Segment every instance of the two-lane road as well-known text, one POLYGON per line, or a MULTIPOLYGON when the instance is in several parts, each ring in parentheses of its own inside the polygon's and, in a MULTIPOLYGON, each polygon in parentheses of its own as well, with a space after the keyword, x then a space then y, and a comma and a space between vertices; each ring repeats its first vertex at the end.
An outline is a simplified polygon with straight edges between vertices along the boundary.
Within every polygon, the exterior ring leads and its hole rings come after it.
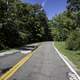
POLYGON ((70 71, 70 70, 59 56, 55 50, 52 45, 52 42, 43 42, 38 49, 36 49, 33 53, 33 55, 28 62, 26 62, 13 76, 8 80, 67 80, 66 73, 70 71))

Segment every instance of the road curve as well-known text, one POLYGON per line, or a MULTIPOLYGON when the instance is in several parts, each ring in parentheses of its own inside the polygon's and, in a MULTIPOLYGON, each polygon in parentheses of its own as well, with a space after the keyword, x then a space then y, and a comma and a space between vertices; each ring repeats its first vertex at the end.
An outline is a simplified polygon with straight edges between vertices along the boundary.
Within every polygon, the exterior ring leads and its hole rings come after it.
POLYGON ((26 62, 13 76, 8 80, 67 80, 66 73, 69 72, 70 72, 70 70, 59 56, 55 50, 52 45, 52 42, 43 42, 38 49, 36 49, 33 53, 33 55, 28 62, 26 62))

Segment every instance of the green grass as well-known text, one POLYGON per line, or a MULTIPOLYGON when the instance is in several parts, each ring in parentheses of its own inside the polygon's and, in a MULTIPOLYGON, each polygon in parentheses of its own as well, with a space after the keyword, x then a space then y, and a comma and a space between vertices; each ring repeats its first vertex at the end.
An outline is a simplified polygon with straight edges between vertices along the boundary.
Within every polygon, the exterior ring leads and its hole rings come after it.
POLYGON ((0 53, 4 52, 10 49, 5 49, 7 50, 0 50, 0 53))
POLYGON ((67 50, 66 47, 65 42, 55 42, 54 44, 59 51, 64 55, 68 57, 68 59, 72 61, 76 66, 79 70, 80 68, 80 51, 75 51, 67 50))
POLYGON ((1 53, 11 50, 18 50, 20 48, 10 48, 6 49, 0 50, 0 54, 1 53))

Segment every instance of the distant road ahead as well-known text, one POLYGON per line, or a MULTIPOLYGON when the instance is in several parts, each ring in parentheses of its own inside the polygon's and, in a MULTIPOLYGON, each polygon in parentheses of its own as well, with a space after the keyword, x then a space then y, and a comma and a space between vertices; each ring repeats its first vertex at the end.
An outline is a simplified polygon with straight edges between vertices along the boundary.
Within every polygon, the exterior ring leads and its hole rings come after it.
POLYGON ((30 60, 23 65, 9 80, 67 80, 66 73, 69 72, 70 72, 70 70, 58 55, 54 48, 52 46, 52 42, 43 42, 38 49, 36 49, 33 53, 33 55, 30 60))

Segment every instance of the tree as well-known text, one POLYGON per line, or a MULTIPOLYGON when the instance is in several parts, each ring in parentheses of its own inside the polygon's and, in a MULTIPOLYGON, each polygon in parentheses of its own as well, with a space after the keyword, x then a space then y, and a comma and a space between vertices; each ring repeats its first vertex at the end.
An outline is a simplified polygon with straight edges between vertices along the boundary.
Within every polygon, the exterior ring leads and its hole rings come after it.
POLYGON ((66 41, 66 48, 70 50, 80 50, 80 31, 78 30, 74 30, 76 31, 72 31, 68 37, 68 39, 66 41))
POLYGON ((67 3, 67 9, 70 14, 69 18, 70 17, 72 19, 74 19, 74 24, 76 25, 74 25, 77 29, 77 27, 80 28, 79 19, 80 7, 80 0, 69 0, 67 1, 68 5, 67 3))
POLYGON ((66 11, 54 17, 53 18, 50 22, 51 22, 52 30, 53 39, 56 40, 57 40, 60 41, 58 40, 62 41, 66 40, 67 36, 72 29, 71 24, 72 26, 72 20, 68 17, 67 16, 67 12, 66 11))
POLYGON ((67 0, 67 9, 72 12, 76 12, 80 10, 80 0, 67 0))
POLYGON ((50 40, 51 37, 49 36, 51 36, 49 27, 48 26, 48 19, 46 15, 44 10, 43 9, 41 5, 37 4, 31 5, 33 4, 23 3, 22 1, 18 0, 0 0, 0 48, 13 47, 23 45, 28 43, 41 41, 44 40, 50 40))
POLYGON ((71 50, 76 50, 80 49, 80 34, 79 36, 80 32, 80 25, 79 21, 80 15, 80 0, 68 0, 68 4, 67 9, 69 14, 68 17, 70 17, 72 19, 73 23, 72 29, 73 27, 74 29, 70 32, 70 36, 69 34, 67 41, 66 39, 67 48, 71 50))

